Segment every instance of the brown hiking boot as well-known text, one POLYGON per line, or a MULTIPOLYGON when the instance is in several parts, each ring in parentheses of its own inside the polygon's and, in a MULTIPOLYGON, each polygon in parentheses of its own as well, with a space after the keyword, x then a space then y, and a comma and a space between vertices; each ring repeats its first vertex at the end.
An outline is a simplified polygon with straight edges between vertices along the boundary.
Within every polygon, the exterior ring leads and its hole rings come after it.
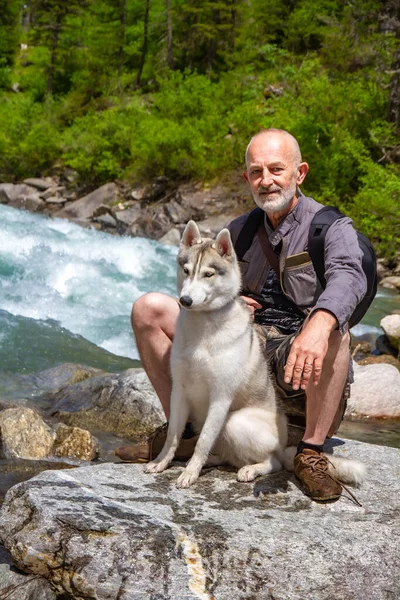
MULTIPOLYGON (((148 462, 156 458, 163 448, 167 436, 168 424, 165 424, 156 430, 144 441, 131 446, 118 447, 115 451, 116 456, 122 460, 127 462, 140 463, 148 462)), ((191 437, 181 439, 175 455, 175 460, 182 461, 186 461, 191 458, 198 439, 198 434, 191 437)))
POLYGON ((326 456, 306 447, 302 452, 296 455, 294 459, 294 473, 302 483, 306 494, 316 501, 325 501, 336 500, 341 496, 342 490, 342 486, 338 480, 328 472, 329 466, 329 461, 326 456))

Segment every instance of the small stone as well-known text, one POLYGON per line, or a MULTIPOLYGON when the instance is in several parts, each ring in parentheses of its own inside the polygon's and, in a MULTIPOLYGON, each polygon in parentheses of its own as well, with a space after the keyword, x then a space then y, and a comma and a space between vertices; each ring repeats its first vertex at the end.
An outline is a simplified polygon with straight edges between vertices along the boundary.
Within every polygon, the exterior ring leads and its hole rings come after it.
POLYGON ((99 453, 99 442, 93 437, 89 431, 76 427, 70 427, 61 423, 55 427, 55 439, 53 449, 53 454, 58 457, 67 457, 90 461, 98 457, 99 453))
POLYGON ((141 214, 142 210, 139 204, 137 204, 127 209, 122 211, 115 212, 114 215, 117 220, 130 227, 138 218, 141 214))
POLYGON ((23 181, 24 184, 34 187, 39 190, 43 191, 54 186, 54 181, 50 180, 46 180, 41 178, 28 178, 23 181))
POLYGON ((108 214, 105 214, 95 218, 95 221, 106 227, 109 227, 116 228, 117 224, 117 222, 111 214, 107 213, 108 214))

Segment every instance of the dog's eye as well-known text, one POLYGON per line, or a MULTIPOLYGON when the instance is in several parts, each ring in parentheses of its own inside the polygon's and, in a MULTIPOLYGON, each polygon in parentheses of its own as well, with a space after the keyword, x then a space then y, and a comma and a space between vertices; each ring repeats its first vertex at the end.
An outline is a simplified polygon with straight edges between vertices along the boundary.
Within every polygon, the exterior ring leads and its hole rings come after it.
POLYGON ((213 272, 209 271, 207 272, 205 272, 204 275, 205 277, 209 278, 213 276, 214 274, 213 272))
POLYGON ((183 267, 183 271, 187 276, 189 273, 189 271, 187 267, 183 267))

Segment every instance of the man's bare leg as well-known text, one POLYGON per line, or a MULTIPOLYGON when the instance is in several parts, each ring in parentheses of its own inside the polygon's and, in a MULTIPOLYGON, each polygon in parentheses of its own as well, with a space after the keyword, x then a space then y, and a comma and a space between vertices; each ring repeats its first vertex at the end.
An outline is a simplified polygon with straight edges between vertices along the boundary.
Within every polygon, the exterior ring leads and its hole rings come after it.
POLYGON ((170 400, 172 385, 170 370, 170 353, 175 330, 176 321, 179 314, 179 306, 175 298, 159 293, 147 293, 135 302, 132 309, 131 321, 141 361, 144 368, 160 400, 168 421, 170 410, 170 400))
POLYGON ((302 441, 315 445, 323 445, 333 423, 342 398, 344 388, 347 380, 350 357, 349 333, 341 334, 336 330, 330 334, 328 350, 324 360, 320 380, 317 386, 310 379, 306 393, 307 397, 306 412, 306 429, 302 441))

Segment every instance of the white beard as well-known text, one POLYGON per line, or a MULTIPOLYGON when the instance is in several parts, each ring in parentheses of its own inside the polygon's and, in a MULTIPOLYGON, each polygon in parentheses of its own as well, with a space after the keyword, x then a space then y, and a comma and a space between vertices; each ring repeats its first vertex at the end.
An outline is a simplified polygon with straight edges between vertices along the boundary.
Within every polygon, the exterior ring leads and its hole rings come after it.
MULTIPOLYGON (((284 211, 290 204, 297 191, 296 181, 284 190, 276 187, 272 188, 275 193, 273 196, 261 196, 258 194, 266 188, 262 188, 257 192, 252 193, 255 203, 268 214, 278 213, 284 211)), ((265 190, 269 192, 273 190, 265 190)))

